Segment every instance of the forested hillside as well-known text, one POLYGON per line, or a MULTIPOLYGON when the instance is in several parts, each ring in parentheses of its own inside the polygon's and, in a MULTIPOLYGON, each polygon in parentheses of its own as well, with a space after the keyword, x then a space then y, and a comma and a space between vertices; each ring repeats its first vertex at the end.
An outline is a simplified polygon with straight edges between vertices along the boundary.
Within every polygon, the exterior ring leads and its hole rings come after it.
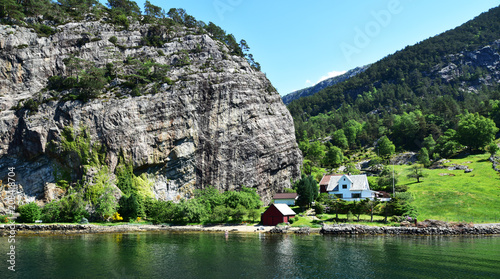
POLYGON ((449 157, 464 149, 475 150, 483 150, 492 140, 500 124, 500 7, 497 7, 456 28, 392 54, 372 65, 364 72, 346 81, 324 89, 314 95, 293 101, 288 106, 294 118, 297 139, 306 158, 315 165, 330 166, 339 165, 345 152, 351 152, 363 147, 377 146, 378 139, 383 139, 382 143, 388 143, 390 154, 393 143, 396 150, 405 150, 420 151, 424 147, 431 158, 449 157))

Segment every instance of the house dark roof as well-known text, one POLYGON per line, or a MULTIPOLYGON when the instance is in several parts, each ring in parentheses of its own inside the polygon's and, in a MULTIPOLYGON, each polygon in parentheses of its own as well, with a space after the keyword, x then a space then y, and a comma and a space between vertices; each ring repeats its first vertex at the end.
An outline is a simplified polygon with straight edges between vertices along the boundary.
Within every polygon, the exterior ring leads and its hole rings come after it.
POLYGON ((326 185, 326 187, 329 183, 332 176, 339 176, 339 177, 343 175, 324 175, 320 182, 320 185, 326 185))
POLYGON ((296 194, 298 193, 278 193, 276 194, 275 194, 273 198, 274 200, 279 199, 296 199, 298 195, 296 194))

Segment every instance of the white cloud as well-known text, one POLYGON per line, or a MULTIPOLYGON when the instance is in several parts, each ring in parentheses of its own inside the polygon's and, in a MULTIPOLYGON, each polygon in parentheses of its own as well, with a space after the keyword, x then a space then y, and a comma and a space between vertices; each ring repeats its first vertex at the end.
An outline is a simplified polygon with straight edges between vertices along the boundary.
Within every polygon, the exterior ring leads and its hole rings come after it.
POLYGON ((326 76, 322 76, 318 81, 316 84, 320 82, 329 78, 330 78, 341 75, 346 73, 346 71, 331 71, 333 72, 328 72, 326 76))
POLYGON ((310 80, 306 80, 305 84, 308 85, 312 85, 312 82, 310 80))

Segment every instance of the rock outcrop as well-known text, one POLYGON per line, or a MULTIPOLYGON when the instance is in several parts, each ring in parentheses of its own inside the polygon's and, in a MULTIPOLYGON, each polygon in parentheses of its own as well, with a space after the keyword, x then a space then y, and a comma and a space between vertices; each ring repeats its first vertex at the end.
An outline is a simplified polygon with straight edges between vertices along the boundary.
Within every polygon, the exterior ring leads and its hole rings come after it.
MULTIPOLYGON (((78 160, 60 160, 50 149, 50 142, 60 142, 65 126, 88 135, 92 143, 103 147, 106 166, 112 174, 120 163, 129 162, 137 174, 144 173, 152 183, 155 196, 160 199, 171 200, 190 196, 194 189, 212 185, 222 190, 232 190, 244 186, 256 188, 265 203, 276 193, 290 186, 290 179, 299 177, 302 157, 295 141, 293 122, 279 95, 264 74, 252 68, 243 57, 231 55, 226 45, 214 39, 208 34, 177 26, 162 33, 163 43, 159 48, 140 43, 151 31, 151 26, 144 24, 133 24, 126 31, 97 20, 58 26, 56 34, 42 38, 28 28, 2 25, 0 31, 0 175, 5 188, 8 167, 15 167, 16 181, 21 187, 23 200, 43 199, 45 184, 56 182, 56 173, 62 162, 78 165, 78 160), (63 62, 72 55, 100 68, 111 62, 123 68, 127 59, 147 59, 161 65, 168 65, 168 82, 158 84, 153 94, 147 84, 140 96, 131 96, 130 91, 122 85, 126 82, 118 77, 107 85, 98 98, 85 102, 78 100, 65 100, 44 89, 50 76, 69 76, 71 69, 63 62), (30 97, 42 100, 36 110, 12 108, 30 97)), ((59 195, 51 194, 50 199, 59 195)))

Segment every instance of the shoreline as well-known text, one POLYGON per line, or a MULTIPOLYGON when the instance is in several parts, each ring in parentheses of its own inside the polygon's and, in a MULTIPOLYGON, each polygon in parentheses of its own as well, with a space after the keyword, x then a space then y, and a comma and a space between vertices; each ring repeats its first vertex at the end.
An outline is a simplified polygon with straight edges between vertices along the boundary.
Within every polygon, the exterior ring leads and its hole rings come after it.
MULTIPOLYGON (((415 227, 380 227, 361 225, 351 225, 347 224, 333 225, 326 225, 321 228, 312 228, 290 227, 231 225, 215 225, 211 226, 195 225, 176 226, 162 225, 134 225, 130 224, 111 226, 107 226, 88 224, 32 224, 15 224, 15 235, 59 235, 82 234, 119 233, 150 232, 215 232, 222 233, 226 232, 237 233, 301 234, 345 235, 387 235, 391 236, 404 235, 452 235, 457 236, 464 235, 500 235, 500 224, 479 224, 464 226, 457 226, 453 227, 445 226, 415 227)), ((3 223, 0 227, 0 235, 5 237, 11 234, 12 225, 3 223)))

